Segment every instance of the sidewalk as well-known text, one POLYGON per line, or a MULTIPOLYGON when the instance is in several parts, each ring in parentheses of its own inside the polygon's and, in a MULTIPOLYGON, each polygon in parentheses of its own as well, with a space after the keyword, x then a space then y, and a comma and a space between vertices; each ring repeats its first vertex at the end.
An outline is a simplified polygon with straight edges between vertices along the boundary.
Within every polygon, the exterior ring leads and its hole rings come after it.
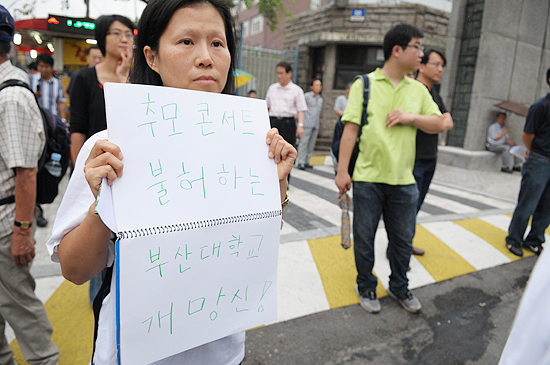
MULTIPOLYGON (((62 198, 62 194, 68 182, 68 175, 62 181, 60 194, 52 204, 43 206, 45 216, 49 221, 48 227, 38 228, 35 236, 36 242, 36 256, 31 271, 37 280, 36 293, 43 302, 47 302, 56 292, 55 300, 48 302, 46 306, 55 329, 54 336, 61 336, 53 339, 61 349, 62 357, 59 364, 87 364, 91 350, 90 326, 93 326, 91 308, 87 302, 87 291, 88 285, 77 287, 65 281, 61 275, 59 264, 52 262, 47 252, 45 245, 50 236, 56 213, 62 198), (79 315, 82 320, 77 324, 63 322, 63 318, 68 313, 51 313, 49 308, 55 307, 57 303, 65 303, 72 300, 73 311, 79 315), (60 291, 75 297, 60 297, 60 291), (76 349, 74 345, 77 341, 81 342, 80 349, 76 349), (79 295, 74 295, 75 287, 79 295), (70 286, 72 290, 63 290, 68 288, 70 286)), ((467 170, 455 167, 438 164, 434 178, 434 182, 445 184, 465 190, 480 192, 491 197, 498 197, 515 204, 519 190, 521 179, 521 174, 517 172, 510 174, 499 172, 467 170)), ((313 156, 311 163, 315 165, 325 164, 332 165, 330 156, 313 156)), ((7 340, 11 343, 14 338, 12 330, 7 327, 6 334, 7 340)), ((16 353, 16 358, 19 364, 23 364, 21 356, 16 353)))

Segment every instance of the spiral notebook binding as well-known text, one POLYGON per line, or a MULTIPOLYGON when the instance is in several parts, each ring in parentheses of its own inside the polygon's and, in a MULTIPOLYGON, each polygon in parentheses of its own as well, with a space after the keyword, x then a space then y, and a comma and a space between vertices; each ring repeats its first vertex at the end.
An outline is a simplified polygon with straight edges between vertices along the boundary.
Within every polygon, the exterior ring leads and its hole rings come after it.
POLYGON ((192 230, 223 225, 272 218, 282 215, 282 210, 272 210, 274 211, 261 212, 218 218, 196 221, 174 224, 162 226, 141 228, 119 232, 117 235, 118 240, 124 239, 128 239, 140 237, 192 230))

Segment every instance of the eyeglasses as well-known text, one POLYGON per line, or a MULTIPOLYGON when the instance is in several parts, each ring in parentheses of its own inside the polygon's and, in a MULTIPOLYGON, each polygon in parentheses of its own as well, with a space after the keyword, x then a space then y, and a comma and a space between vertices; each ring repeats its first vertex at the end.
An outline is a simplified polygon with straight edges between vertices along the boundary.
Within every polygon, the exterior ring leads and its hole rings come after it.
POLYGON ((446 67, 445 66, 443 63, 435 62, 426 62, 426 64, 430 64, 437 68, 441 67, 442 68, 446 67))
POLYGON ((412 47, 416 48, 418 53, 420 53, 424 51, 424 46, 416 44, 412 45, 406 45, 404 48, 404 49, 408 47, 412 47))
POLYGON ((117 39, 126 38, 133 40, 134 38, 134 34, 131 32, 124 32, 124 33, 116 31, 112 31, 114 32, 108 32, 105 34, 109 35, 113 35, 113 37, 117 39))

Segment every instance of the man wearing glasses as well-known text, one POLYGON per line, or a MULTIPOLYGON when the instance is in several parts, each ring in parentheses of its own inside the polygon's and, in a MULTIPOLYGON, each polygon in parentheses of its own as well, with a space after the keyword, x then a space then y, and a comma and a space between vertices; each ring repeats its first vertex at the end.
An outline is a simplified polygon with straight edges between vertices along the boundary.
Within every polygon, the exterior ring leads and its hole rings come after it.
MULTIPOLYGON (((369 74, 370 86, 370 96, 367 107, 368 123, 363 126, 360 142, 360 151, 353 174, 354 236, 354 250, 356 266, 358 272, 356 290, 362 307, 368 312, 377 313, 381 308, 376 292, 378 278, 373 274, 374 260, 374 238, 382 213, 389 241, 389 258, 391 270, 388 293, 408 311, 414 313, 420 312, 421 304, 409 290, 407 272, 412 251, 412 242, 415 232, 418 192, 413 174, 416 132, 418 127, 428 133, 437 133, 444 130, 444 121, 437 105, 424 85, 405 76, 406 72, 417 71, 424 53, 421 41, 423 34, 417 27, 406 24, 398 24, 385 34, 383 46, 385 61, 384 66, 369 74)), ((338 170, 335 182, 341 194, 351 189, 352 178, 348 172, 349 160, 359 132, 363 110, 363 81, 359 79, 352 84, 348 104, 341 120, 345 125, 341 141, 338 170)))
MULTIPOLYGON (((427 193, 436 168, 438 139, 438 134, 429 134, 419 129, 416 138, 416 155, 413 172, 419 193, 419 197, 416 208, 416 212, 418 213, 427 193)), ((417 78, 429 91, 434 101, 438 106, 444 120, 444 131, 450 130, 453 126, 453 121, 436 89, 433 87, 435 83, 439 82, 442 76, 444 68, 446 64, 446 59, 443 53, 434 49, 430 49, 425 51, 419 66, 417 78)), ((413 246, 413 254, 418 255, 423 255, 424 251, 413 246)))

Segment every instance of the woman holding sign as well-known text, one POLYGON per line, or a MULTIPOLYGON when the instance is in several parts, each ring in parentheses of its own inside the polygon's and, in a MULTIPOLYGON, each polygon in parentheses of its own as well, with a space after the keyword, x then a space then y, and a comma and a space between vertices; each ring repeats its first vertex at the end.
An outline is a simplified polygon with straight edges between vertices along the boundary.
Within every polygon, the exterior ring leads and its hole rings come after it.
MULTIPOLYGON (((134 68, 129 76, 132 83, 163 86, 227 94, 234 93, 235 39, 231 14, 225 0, 151 0, 143 12, 138 27, 137 46, 134 56, 134 68)), ((74 172, 60 207, 51 237, 47 244, 52 260, 60 262, 64 277, 77 284, 83 284, 106 267, 112 267, 114 260, 114 235, 94 212, 96 199, 102 179, 106 177, 109 184, 123 175, 123 152, 114 144, 105 140, 107 134, 103 131, 92 136, 84 145, 77 161, 74 172)), ((188 364, 237 365, 243 361, 245 333, 241 332, 166 358, 153 364, 188 364)), ((96 335, 93 364, 110 365, 117 362, 115 311, 115 299, 111 291, 111 281, 108 277, 93 306, 96 317, 96 335)), ((276 129, 271 129, 266 136, 266 142, 269 146, 268 156, 277 162, 281 201, 285 205, 288 201, 286 193, 288 184, 287 178, 296 157, 296 150, 279 135, 276 129)))

